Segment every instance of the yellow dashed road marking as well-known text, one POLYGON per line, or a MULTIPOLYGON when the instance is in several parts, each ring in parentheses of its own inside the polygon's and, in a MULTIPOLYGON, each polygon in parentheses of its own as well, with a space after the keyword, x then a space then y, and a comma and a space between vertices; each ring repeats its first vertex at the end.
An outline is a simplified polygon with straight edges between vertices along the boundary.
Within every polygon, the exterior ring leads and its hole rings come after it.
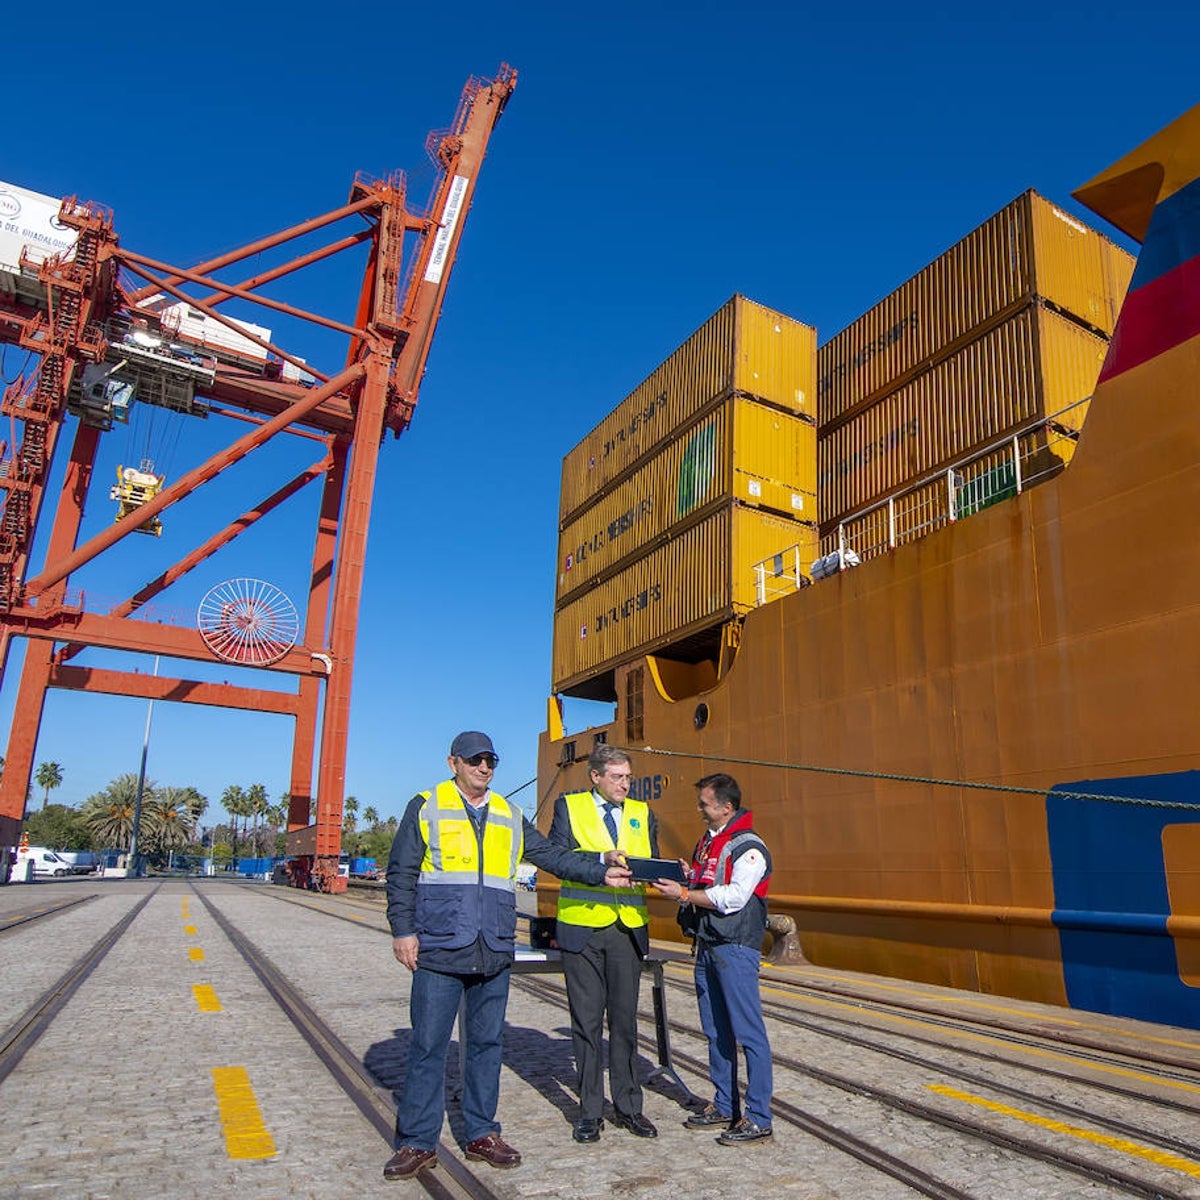
POLYGON ((217 1012, 222 1011, 222 1006, 213 987, 209 985, 193 985, 193 991, 199 1012, 217 1012))
POLYGON ((1059 1133, 1074 1137, 1167 1167, 1200 1179, 1200 1164, 1171 1153, 1140 1145, 1122 1138, 1115 1138, 1007 1106, 942 1085, 927 1085, 928 1090, 940 1095, 959 1100, 1059 1133))
POLYGON ((260 1159, 272 1157, 276 1154, 276 1147, 265 1125, 246 1069, 242 1067, 216 1067, 212 1069, 214 1091, 216 1096, 228 1155, 231 1159, 260 1159))
POLYGON ((184 931, 186 935, 197 935, 197 928, 193 925, 184 925, 184 931))
POLYGON ((188 952, 190 960, 195 961, 204 961, 204 952, 202 948, 198 947, 191 947, 188 952))

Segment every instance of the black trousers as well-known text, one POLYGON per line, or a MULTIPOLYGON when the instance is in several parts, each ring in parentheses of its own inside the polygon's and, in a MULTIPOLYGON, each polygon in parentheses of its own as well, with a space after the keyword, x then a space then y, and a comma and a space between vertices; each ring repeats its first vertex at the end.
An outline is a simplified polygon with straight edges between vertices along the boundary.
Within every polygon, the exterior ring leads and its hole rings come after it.
POLYGON ((581 1118, 601 1118, 604 1098, 602 1048, 604 1017, 607 1010, 609 1034, 609 1071, 610 1093, 614 1108, 625 1116, 642 1113, 642 1089, 636 1077, 637 1039, 637 1009, 641 972, 641 959, 631 933, 618 923, 592 931, 587 945, 579 952, 562 952, 569 1003, 581 1118))

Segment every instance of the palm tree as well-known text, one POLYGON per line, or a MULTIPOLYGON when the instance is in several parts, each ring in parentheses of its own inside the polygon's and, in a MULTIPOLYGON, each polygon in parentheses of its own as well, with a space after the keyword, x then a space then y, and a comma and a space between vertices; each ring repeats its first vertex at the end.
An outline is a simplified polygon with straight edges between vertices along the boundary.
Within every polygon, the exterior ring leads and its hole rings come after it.
POLYGON ((359 804, 356 796, 347 796, 344 801, 343 829, 345 833, 353 834, 357 826, 357 817, 359 804))
POLYGON ((369 806, 364 810, 363 817, 369 828, 373 830, 379 824, 379 814, 377 809, 373 806, 369 806))
POLYGON ((233 849, 233 858, 237 858, 237 819, 248 815, 248 802, 246 794, 240 785, 229 785, 222 794, 221 803, 230 816, 231 832, 231 838, 233 849))
POLYGON ((259 856, 258 826, 260 819, 264 817, 270 806, 269 798, 265 786, 260 783, 256 783, 247 790, 246 797, 249 814, 253 821, 252 841, 255 856, 259 856))
POLYGON ((143 817, 147 820, 150 845, 160 851, 168 851, 182 848, 194 841, 196 820, 193 814, 195 790, 191 788, 164 787, 154 793, 145 806, 143 817))
MULTIPOLYGON (((81 809, 81 814, 98 846, 127 849, 132 835, 134 813, 138 788, 138 775, 126 772, 109 783, 104 790, 88 797, 81 809)), ((146 780, 143 793, 153 795, 154 783, 146 780)))
POLYGON ((39 766, 35 776, 36 783, 44 788, 42 811, 47 807, 50 790, 59 787, 63 781, 63 772, 61 766, 55 762, 43 762, 39 766))

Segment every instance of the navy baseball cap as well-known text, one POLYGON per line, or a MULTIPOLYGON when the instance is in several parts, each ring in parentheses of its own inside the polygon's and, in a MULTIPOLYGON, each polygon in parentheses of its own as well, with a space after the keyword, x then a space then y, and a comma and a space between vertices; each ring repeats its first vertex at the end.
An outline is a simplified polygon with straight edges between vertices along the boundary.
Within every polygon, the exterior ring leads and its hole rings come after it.
POLYGON ((469 758, 482 753, 490 754, 498 758, 490 737, 484 733, 477 731, 465 731, 455 737, 450 748, 451 757, 469 758))

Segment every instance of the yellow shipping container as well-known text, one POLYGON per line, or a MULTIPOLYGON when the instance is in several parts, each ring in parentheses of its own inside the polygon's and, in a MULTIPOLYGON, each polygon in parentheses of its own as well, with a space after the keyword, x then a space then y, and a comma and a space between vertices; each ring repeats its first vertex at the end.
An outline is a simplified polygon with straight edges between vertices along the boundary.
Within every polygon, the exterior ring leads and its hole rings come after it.
POLYGON ((822 429, 903 385, 911 376, 1022 308, 1038 297, 1102 334, 1111 335, 1136 260, 1101 234, 1068 215, 1031 190, 1016 199, 820 348, 818 355, 818 419, 822 429))
POLYGON ((582 588, 612 571, 624 560, 645 555, 650 547, 710 507, 732 500, 815 524, 818 519, 816 501, 816 429, 811 423, 745 397, 732 397, 673 441, 576 519, 560 534, 556 602, 559 606, 582 588))
POLYGON ((735 296, 656 369, 563 459, 560 522, 565 525, 608 491, 615 483, 708 407, 733 392, 744 393, 783 410, 815 419, 816 330, 740 296, 735 296))
POLYGON ((1091 396, 1108 347, 1108 341, 1040 304, 1034 304, 898 389, 818 439, 818 493, 824 531, 851 513, 940 468, 946 467, 1032 418, 1047 416, 1069 429, 1080 429, 1087 405, 1076 403, 1091 396))
POLYGON ((801 568, 807 575, 816 552, 816 527, 731 503, 562 607, 553 618, 553 676, 555 692, 586 694, 588 681, 639 655, 673 646, 756 606, 755 564, 800 545, 801 568))

